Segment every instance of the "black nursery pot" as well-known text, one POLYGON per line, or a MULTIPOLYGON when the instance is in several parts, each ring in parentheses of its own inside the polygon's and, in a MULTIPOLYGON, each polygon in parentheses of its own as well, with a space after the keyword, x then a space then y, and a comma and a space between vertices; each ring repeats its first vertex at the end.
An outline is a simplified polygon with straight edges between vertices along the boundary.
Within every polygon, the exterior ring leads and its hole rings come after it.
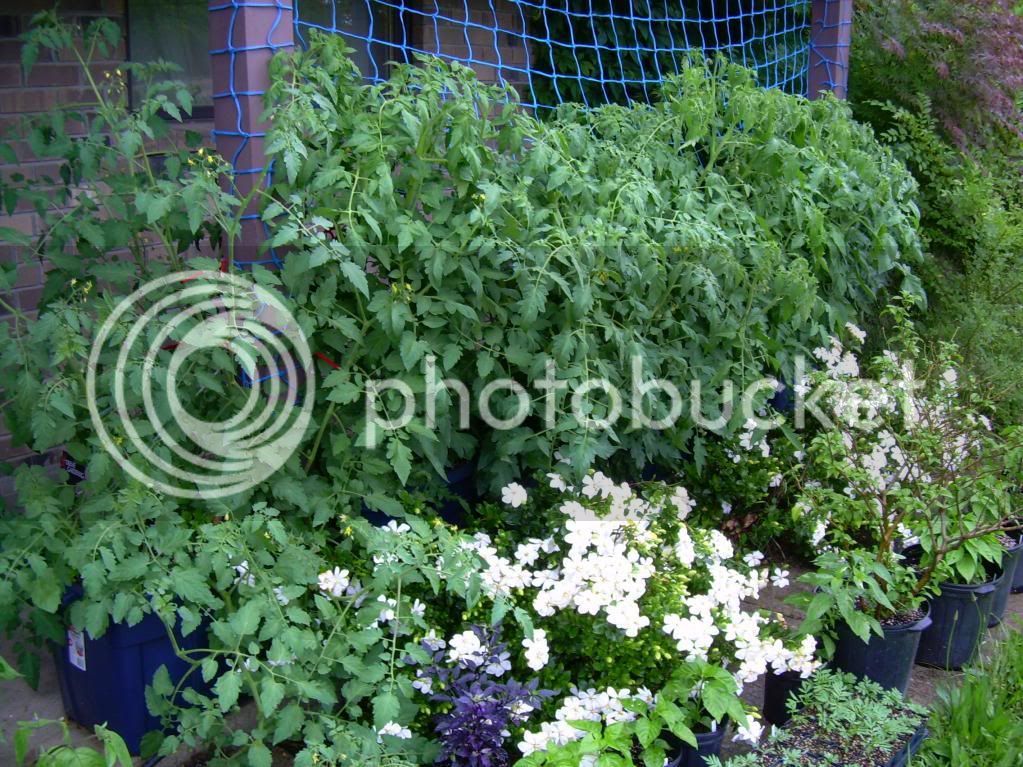
POLYGON ((940 593, 930 603, 932 624, 921 636, 916 660, 918 664, 957 670, 968 664, 973 657, 987 628, 995 590, 999 584, 1000 577, 979 585, 942 584, 940 593))
POLYGON ((720 756, 724 739, 728 726, 727 720, 719 724, 715 731, 704 733, 696 733, 697 747, 695 748, 672 735, 664 736, 670 747, 678 749, 679 756, 674 760, 667 763, 673 767, 704 767, 708 763, 706 758, 720 756))
POLYGON ((867 643, 860 639, 844 623, 839 629, 833 666, 838 670, 874 681, 886 688, 895 689, 904 694, 907 690, 910 675, 923 634, 932 624, 929 608, 925 605, 925 616, 918 621, 900 626, 883 628, 883 637, 872 634, 867 643))
POLYGON ((1002 562, 1002 575, 993 596, 991 612, 987 626, 994 627, 1001 623, 1006 610, 1008 597, 1020 572, 1020 561, 1023 556, 1023 541, 1017 540, 1013 547, 1006 549, 1002 562))
POLYGON ((919 751, 929 734, 925 721, 920 726, 909 742, 896 754, 889 761, 887 767, 906 767, 912 764, 912 757, 919 751))
POLYGON ((708 733, 696 733, 698 747, 694 748, 684 743, 681 755, 681 759, 678 763, 679 767, 704 767, 707 763, 707 757, 718 756, 720 755, 727 727, 727 724, 721 724, 716 731, 708 733))
POLYGON ((778 727, 785 725, 791 717, 787 706, 788 700, 799 692, 805 680, 799 672, 793 671, 787 671, 780 674, 768 673, 765 678, 764 695, 764 701, 762 712, 764 719, 769 723, 778 727))
MULTIPOLYGON (((1012 580, 1011 592, 1015 594, 1019 593, 1023 593, 1023 563, 1017 565, 1014 577, 1012 580)), ((1019 542, 1023 543, 1023 533, 1020 533, 1019 542)), ((1020 554, 1018 562, 1023 560, 1023 555, 1020 554)))

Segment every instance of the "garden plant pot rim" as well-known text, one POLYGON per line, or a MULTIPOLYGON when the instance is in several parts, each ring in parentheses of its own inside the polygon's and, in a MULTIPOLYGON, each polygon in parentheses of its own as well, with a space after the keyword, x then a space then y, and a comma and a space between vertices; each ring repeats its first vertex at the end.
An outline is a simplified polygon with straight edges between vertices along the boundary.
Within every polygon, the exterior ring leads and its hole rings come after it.
POLYGON ((925 630, 931 625, 933 621, 930 614, 931 608, 929 600, 924 600, 919 608, 924 613, 922 617, 913 622, 901 624, 893 626, 886 626, 882 625, 882 630, 885 635, 892 634, 921 632, 925 630))
MULTIPOLYGON (((909 735, 902 747, 891 756, 888 761, 884 763, 883 767, 906 767, 910 760, 918 751, 930 733, 928 727, 928 720, 924 718, 913 733, 909 735)), ((776 729, 783 730, 789 729, 789 722, 776 729)))
MULTIPOLYGON (((923 598, 920 604, 916 609, 924 610, 924 616, 916 621, 889 627, 882 625, 882 630, 885 634, 918 631, 922 632, 928 628, 932 622, 930 615, 931 610, 930 599, 923 598)), ((843 619, 834 624, 837 630, 846 629, 852 633, 848 626, 847 622, 843 619)), ((814 588, 814 593, 821 592, 820 586, 814 588)))
POLYGON ((1005 574, 1002 573, 992 579, 979 584, 964 584, 946 581, 940 584, 941 593, 949 592, 955 594, 963 594, 974 593, 980 596, 986 596, 994 591, 1005 574))

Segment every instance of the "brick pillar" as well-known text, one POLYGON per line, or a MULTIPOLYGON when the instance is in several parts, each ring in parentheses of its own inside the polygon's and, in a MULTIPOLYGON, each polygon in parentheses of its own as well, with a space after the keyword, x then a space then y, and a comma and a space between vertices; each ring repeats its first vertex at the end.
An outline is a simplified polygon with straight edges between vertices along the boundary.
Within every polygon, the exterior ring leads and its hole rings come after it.
POLYGON ((809 59, 808 98, 818 98, 822 91, 831 91, 839 98, 846 99, 847 93, 850 49, 853 12, 853 0, 813 0, 812 7, 811 36, 809 59))
MULTIPOLYGON (((242 197, 264 178, 265 158, 264 147, 267 124, 259 120, 264 110, 263 96, 269 84, 268 64, 275 52, 294 47, 293 0, 209 0, 210 32, 214 102, 214 134, 217 150, 234 166, 237 194, 242 197)), ((259 254, 258 248, 264 237, 264 230, 258 218, 258 204, 253 204, 244 217, 241 241, 235 244, 235 263, 240 264, 269 261, 269 256, 259 254)))

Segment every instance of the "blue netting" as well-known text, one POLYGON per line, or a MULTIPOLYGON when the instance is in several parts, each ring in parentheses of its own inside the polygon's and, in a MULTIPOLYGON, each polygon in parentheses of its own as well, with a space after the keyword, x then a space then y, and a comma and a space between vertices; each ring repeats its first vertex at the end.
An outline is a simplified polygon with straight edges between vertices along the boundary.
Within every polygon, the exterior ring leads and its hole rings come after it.
MULTIPOLYGON (((239 187, 263 180, 262 140, 266 129, 258 120, 267 81, 266 66, 274 52, 307 43, 312 29, 344 36, 354 51, 353 57, 370 82, 386 79, 392 62, 411 62, 418 53, 434 55, 472 67, 482 80, 514 86, 524 106, 540 110, 573 100, 593 107, 607 102, 656 101, 663 78, 679 71, 691 53, 720 54, 755 70, 762 85, 804 95, 809 88, 842 86, 848 49, 848 0, 818 0, 811 25, 811 2, 791 0, 226 0, 210 7, 213 36, 225 43, 212 49, 217 120, 214 138, 235 169, 239 187)), ((247 244, 266 240, 257 211, 245 214, 242 240, 247 244)), ((249 249, 236 255, 236 262, 281 265, 274 252, 258 254, 249 249)))
POLYGON ((515 86, 525 107, 544 108, 570 101, 591 105, 612 102, 653 101, 665 76, 678 72, 692 50, 724 55, 757 71, 762 85, 801 94, 806 92, 810 42, 810 3, 803 0, 503 0, 295 0, 295 43, 304 44, 312 28, 344 36, 354 50, 356 60, 370 81, 385 79, 390 61, 410 62, 415 54, 430 54, 469 65, 485 80, 515 86))

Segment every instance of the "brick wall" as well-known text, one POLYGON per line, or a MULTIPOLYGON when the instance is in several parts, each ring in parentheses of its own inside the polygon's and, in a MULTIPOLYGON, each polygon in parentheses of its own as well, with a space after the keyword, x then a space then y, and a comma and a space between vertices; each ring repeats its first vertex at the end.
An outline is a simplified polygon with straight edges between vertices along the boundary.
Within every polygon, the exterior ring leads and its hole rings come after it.
MULTIPOLYGON (((55 107, 82 101, 88 94, 77 64, 69 58, 58 59, 42 54, 27 78, 21 67, 21 44, 17 37, 28 28, 31 17, 39 11, 53 8, 54 0, 1 0, 0 5, 0 135, 8 140, 25 115, 51 110, 55 107)), ((3 297, 5 301, 32 316, 41 293, 44 276, 43 265, 22 249, 0 243, 0 262, 17 265, 17 282, 13 291, 3 297)), ((113 18, 123 24, 125 0, 61 0, 59 7, 63 16, 85 23, 99 17, 113 18)), ((0 162, 0 173, 7 177, 15 172, 32 178, 55 177, 58 165, 52 161, 41 161, 34 157, 26 143, 16 141, 11 144, 17 156, 17 164, 0 162)), ((12 216, 0 211, 0 224, 30 234, 38 233, 38 222, 31 210, 18 210, 12 216)), ((0 461, 25 457, 29 453, 23 446, 13 447, 6 430, 0 422, 0 461)), ((125 58, 124 44, 110 61, 97 62, 95 75, 117 68, 125 58)), ((209 122, 191 121, 187 127, 208 134, 212 126, 209 122)))

